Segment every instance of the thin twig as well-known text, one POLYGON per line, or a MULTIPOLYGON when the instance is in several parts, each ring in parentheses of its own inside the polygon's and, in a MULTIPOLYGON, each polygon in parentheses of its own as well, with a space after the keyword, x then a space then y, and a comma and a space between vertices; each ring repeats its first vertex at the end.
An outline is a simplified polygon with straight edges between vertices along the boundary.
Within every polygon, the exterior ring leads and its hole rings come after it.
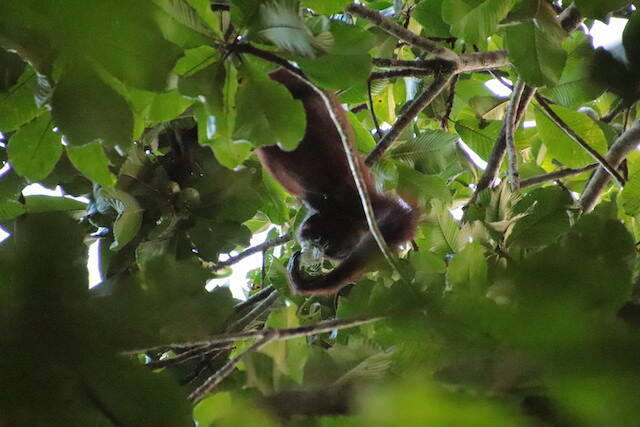
POLYGON ((212 352, 228 349, 231 349, 235 346, 231 343, 226 344, 211 344, 202 346, 198 346, 190 349, 173 357, 146 363, 145 366, 154 369, 158 369, 183 363, 206 355, 212 352))
POLYGON ((244 301, 234 306, 234 311, 241 311, 250 306, 268 297, 271 293, 275 291, 274 287, 270 285, 264 288, 252 295, 244 301))
POLYGON ((215 271, 232 265, 249 256, 288 242, 292 237, 290 233, 286 234, 270 240, 267 240, 260 244, 249 248, 234 256, 229 257, 227 260, 221 261, 214 263, 209 263, 209 268, 215 271))
POLYGON ((624 178, 620 174, 603 156, 594 149, 570 127, 553 111, 543 97, 536 94, 535 99, 546 114, 561 130, 575 142, 581 146, 588 153, 608 172, 616 179, 621 186, 624 186, 625 182, 624 178))
POLYGON ((377 11, 357 3, 353 3, 344 10, 348 13, 350 13, 360 18, 365 19, 373 23, 381 29, 393 35, 419 49, 427 53, 446 60, 456 61, 458 57, 456 53, 447 48, 441 46, 427 38, 417 35, 391 20, 383 16, 377 11))
POLYGON ((375 111, 373 97, 372 95, 371 78, 367 81, 367 90, 370 114, 376 131, 376 139, 382 138, 382 132, 379 126, 379 123, 377 119, 377 115, 375 111))
MULTIPOLYGON (((640 120, 636 120, 614 143, 610 148, 606 156, 608 164, 618 167, 627 156, 637 147, 640 142, 640 120)), ((591 178, 581 196, 579 202, 584 212, 590 212, 594 207, 609 178, 608 174, 601 165, 591 178)))
POLYGON ((227 329, 228 331, 233 332, 242 330, 252 322, 258 318, 271 307, 276 300, 278 299, 279 295, 277 291, 274 291, 252 309, 246 314, 242 317, 230 325, 227 329))
POLYGON ((505 139, 505 143, 508 160, 508 166, 507 175, 512 190, 515 191, 520 187, 520 181, 517 164, 517 152, 514 135, 515 129, 517 111, 521 100, 525 85, 524 81, 519 77, 514 86, 512 93, 512 98, 507 109, 503 123, 505 139))
POLYGON ((250 346, 243 350, 206 380, 203 384, 190 394, 189 398, 192 402, 196 403, 203 399, 211 390, 229 375, 231 374, 243 356, 251 352, 256 351, 265 345, 271 342, 281 340, 285 340, 327 332, 338 329, 344 329, 354 327, 381 320, 381 317, 361 319, 337 319, 329 321, 325 321, 310 325, 293 328, 281 329, 274 329, 266 328, 259 331, 255 331, 250 337, 247 333, 221 336, 223 340, 213 341, 212 344, 216 342, 225 342, 234 341, 240 339, 257 338, 258 340, 250 346), (231 341, 229 337, 233 338, 231 341))
POLYGON ((415 97, 405 112, 400 115, 390 130, 384 136, 366 158, 365 163, 369 166, 376 162, 379 157, 386 151, 400 134, 414 119, 422 110, 428 106, 449 82, 453 76, 453 72, 449 71, 438 74, 430 86, 419 95, 415 97))
POLYGON ((454 102, 456 85, 458 80, 458 75, 454 75, 451 81, 448 99, 447 97, 445 112, 443 116, 440 121, 441 126, 446 132, 448 129, 448 123, 450 119, 450 114, 451 114, 454 102))
POLYGON ((195 404, 200 401, 214 388, 224 379, 231 374, 244 355, 257 350, 274 340, 276 334, 265 333, 261 338, 250 346, 244 349, 231 359, 197 388, 196 388, 187 398, 195 404))
POLYGON ((523 188, 539 184, 546 182, 553 181, 563 178, 578 175, 596 168, 598 165, 597 163, 593 163, 582 168, 566 168, 556 171, 544 174, 539 175, 525 179, 520 182, 520 188, 523 188))
POLYGON ((274 54, 274 53, 257 48, 247 43, 240 43, 236 44, 225 45, 225 48, 233 52, 240 53, 246 53, 251 54, 267 61, 278 65, 300 76, 304 76, 302 70, 292 64, 288 61, 274 54))

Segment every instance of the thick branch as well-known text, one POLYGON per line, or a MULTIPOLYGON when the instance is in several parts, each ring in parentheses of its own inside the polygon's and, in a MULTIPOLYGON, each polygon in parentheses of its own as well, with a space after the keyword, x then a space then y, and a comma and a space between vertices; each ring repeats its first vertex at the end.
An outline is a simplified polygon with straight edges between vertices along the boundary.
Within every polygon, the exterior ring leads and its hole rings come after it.
POLYGON ((271 240, 268 240, 262 243, 255 246, 249 248, 243 251, 237 255, 230 257, 224 261, 220 261, 216 263, 210 263, 210 268, 215 271, 232 265, 249 256, 280 245, 285 243, 292 239, 291 235, 289 233, 271 240))
POLYGON ((427 53, 443 59, 456 61, 458 57, 456 53, 446 48, 441 46, 429 39, 415 34, 393 21, 383 16, 378 12, 363 5, 355 3, 353 3, 346 8, 346 12, 350 13, 356 16, 371 22, 383 30, 414 46, 427 53))
POLYGON ((518 110, 525 86, 524 81, 519 78, 516 82, 513 89, 511 102, 509 104, 503 124, 505 138, 505 142, 508 158, 508 167, 507 174, 512 190, 516 191, 520 186, 520 181, 517 164, 517 151, 514 138, 517 110, 518 110))
MULTIPOLYGON (((636 120, 631 127, 624 132, 614 143, 610 148, 606 156, 607 163, 614 167, 618 167, 626 157, 637 147, 640 142, 640 120, 636 120)), ((608 181, 608 172, 604 170, 601 165, 596 171, 588 183, 579 201, 583 211, 590 212, 594 207, 601 193, 608 181)))
POLYGON ((568 136, 575 142, 578 144, 586 151, 610 174, 618 181, 621 186, 624 186, 625 180, 615 168, 615 167, 608 163, 607 160, 594 149, 570 127, 553 111, 545 100, 541 96, 537 95, 535 97, 537 102, 550 119, 568 136))
POLYGON ((530 178, 524 179, 520 182, 520 188, 523 188, 539 184, 546 182, 553 181, 566 177, 578 175, 596 168, 598 165, 597 163, 593 163, 582 168, 566 168, 556 171, 548 173, 535 176, 530 178))
POLYGON ((399 77, 423 77, 434 74, 435 70, 412 68, 400 68, 396 69, 381 71, 374 71, 370 73, 369 78, 370 81, 376 80, 396 78, 399 77))
POLYGON ((456 71, 457 73, 482 71, 491 69, 504 67, 510 65, 506 50, 498 50, 496 51, 477 52, 460 55, 460 59, 456 71))
MULTIPOLYGON (((506 149, 506 141, 504 131, 505 127, 503 126, 500 134, 491 154, 484 172, 477 185, 474 194, 468 203, 473 203, 480 192, 488 188, 497 177, 506 149)), ((523 91, 514 124, 517 127, 525 113, 529 104, 535 93, 535 89, 528 86, 526 86, 523 91)))
POLYGON ((384 136, 366 158, 365 163, 370 166, 386 151, 400 134, 426 106, 428 106, 449 82, 454 74, 451 71, 438 74, 435 79, 429 87, 413 100, 407 110, 399 116, 390 130, 384 136))

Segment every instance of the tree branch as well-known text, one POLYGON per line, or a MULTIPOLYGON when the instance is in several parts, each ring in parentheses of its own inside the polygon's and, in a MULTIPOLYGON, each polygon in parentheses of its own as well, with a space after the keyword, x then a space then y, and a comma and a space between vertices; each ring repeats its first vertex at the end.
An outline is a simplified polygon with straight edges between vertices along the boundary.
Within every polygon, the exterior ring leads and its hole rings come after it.
MULTIPOLYGON (((484 172, 477 185, 473 195, 467 204, 469 204, 474 202, 480 192, 488 188, 497 177, 506 149, 506 142, 504 130, 504 125, 489 158, 484 172)), ((518 125, 525 113, 530 102, 534 95, 536 89, 528 86, 526 86, 523 91, 517 113, 514 126, 518 125)))
MULTIPOLYGON (((610 148, 606 156, 607 163, 614 167, 618 167, 626 157, 637 147, 640 142, 640 120, 636 120, 614 143, 610 148)), ((601 193, 608 181, 608 172, 600 165, 588 183, 580 198, 579 202, 584 212, 590 212, 594 207, 601 193)))
POLYGON ((508 159, 508 167, 507 174, 512 190, 516 191, 520 186, 520 181, 517 163, 517 152, 514 135, 516 122, 517 110, 518 110, 525 86, 524 81, 519 77, 514 86, 512 93, 512 98, 507 109, 503 124, 505 139, 505 143, 508 159))
POLYGON ((596 168, 598 165, 597 163, 593 163, 582 168, 566 168, 556 171, 544 174, 539 175, 525 179, 520 182, 520 188, 523 188, 531 186, 550 181, 554 181, 566 177, 578 175, 596 168))
POLYGON ((230 257, 226 260, 208 264, 209 268, 215 271, 232 265, 249 256, 288 242, 292 237, 290 233, 286 234, 271 240, 267 240, 260 244, 249 248, 234 256, 230 257))
POLYGON ((457 73, 468 72, 475 72, 504 67, 510 65, 506 50, 498 50, 494 51, 477 52, 460 55, 456 71, 457 73))
POLYGON ((594 149, 570 127, 553 111, 545 100, 540 96, 536 94, 535 99, 546 114, 561 130, 575 142, 577 143, 586 151, 608 172, 616 179, 621 186, 624 186, 625 180, 615 168, 607 162, 607 160, 594 149))
POLYGON ((190 394, 189 398, 192 402, 196 403, 203 399, 208 393, 230 374, 231 374, 243 356, 251 352, 258 350, 267 344, 274 341, 285 340, 327 332, 338 329, 344 329, 354 327, 381 320, 381 316, 376 318, 354 319, 338 319, 320 322, 312 325, 302 326, 294 328, 278 329, 267 328, 257 331, 246 333, 223 335, 213 338, 209 342, 211 344, 235 341, 242 339, 258 339, 255 343, 243 350, 223 366, 211 376, 199 387, 190 394))
POLYGON ((428 106, 449 82, 454 74, 452 71, 444 72, 438 74, 430 86, 419 95, 415 97, 405 112, 400 115, 390 130, 384 136, 366 158, 365 163, 369 166, 376 162, 379 157, 386 151, 400 134, 426 106, 428 106))
POLYGON ((353 3, 345 9, 346 12, 371 22, 383 30, 393 35, 419 49, 427 53, 446 60, 457 61, 458 55, 449 49, 441 46, 429 39, 415 34, 393 21, 383 16, 378 12, 363 5, 357 3, 353 3))

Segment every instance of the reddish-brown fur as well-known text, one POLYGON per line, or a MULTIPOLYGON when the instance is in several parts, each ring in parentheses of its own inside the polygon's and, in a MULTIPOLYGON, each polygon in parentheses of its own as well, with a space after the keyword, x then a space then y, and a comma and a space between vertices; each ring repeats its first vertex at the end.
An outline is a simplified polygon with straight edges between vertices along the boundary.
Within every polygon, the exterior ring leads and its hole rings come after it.
MULTIPOLYGON (((327 257, 343 261, 329 273, 308 278, 302 277, 299 270, 299 252, 292 257, 289 267, 289 278, 294 294, 328 294, 336 292, 346 284, 359 278, 368 264, 381 253, 369 230, 359 196, 336 125, 321 95, 304 79, 285 69, 278 69, 270 74, 271 78, 287 87, 294 98, 302 101, 306 115, 307 125, 304 138, 294 151, 285 151, 275 146, 262 147, 256 151, 262 164, 281 184, 289 192, 300 199, 310 212, 298 231, 299 240, 310 241, 323 248, 327 257)), ((386 241, 392 248, 413 239, 417 224, 418 210, 403 200, 377 191, 370 172, 359 155, 358 160, 379 227, 386 241)), ((324 92, 331 104, 331 108, 352 145, 354 140, 353 131, 343 110, 332 93, 324 92)))

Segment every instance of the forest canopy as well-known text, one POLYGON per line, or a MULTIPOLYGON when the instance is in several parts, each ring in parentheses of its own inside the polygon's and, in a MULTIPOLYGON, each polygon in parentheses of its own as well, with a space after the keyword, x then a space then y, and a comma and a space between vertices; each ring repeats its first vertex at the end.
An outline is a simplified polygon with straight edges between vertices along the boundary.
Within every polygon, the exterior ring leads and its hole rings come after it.
MULTIPOLYGON (((0 226, 8 235, 0 244, 0 426, 174 426, 201 425, 410 426, 637 425, 640 414, 640 293, 637 243, 640 239, 640 113, 640 16, 627 0, 425 0, 352 2, 343 0, 64 0, 0 1, 0 226), (309 125, 302 104, 268 74, 284 66, 338 99, 353 130, 355 151, 367 161, 379 191, 404 197, 421 212, 416 237, 388 261, 377 262, 362 278, 333 295, 300 296, 290 292, 286 266, 300 246, 294 235, 308 212, 261 165, 254 150, 270 145, 295 150, 309 125), (263 262, 244 277, 245 298, 234 298, 229 287, 206 284, 229 276, 244 257, 260 252, 263 262), (625 25, 618 45, 596 49, 591 34, 595 21, 625 25), (90 267, 99 271, 99 285, 89 288, 88 247, 98 253, 90 267), (57 191, 56 195, 34 194, 26 190, 34 184, 57 191), (267 237, 258 245, 250 243, 255 234, 267 237)), ((322 260, 310 268, 326 272, 332 265, 322 260)))

